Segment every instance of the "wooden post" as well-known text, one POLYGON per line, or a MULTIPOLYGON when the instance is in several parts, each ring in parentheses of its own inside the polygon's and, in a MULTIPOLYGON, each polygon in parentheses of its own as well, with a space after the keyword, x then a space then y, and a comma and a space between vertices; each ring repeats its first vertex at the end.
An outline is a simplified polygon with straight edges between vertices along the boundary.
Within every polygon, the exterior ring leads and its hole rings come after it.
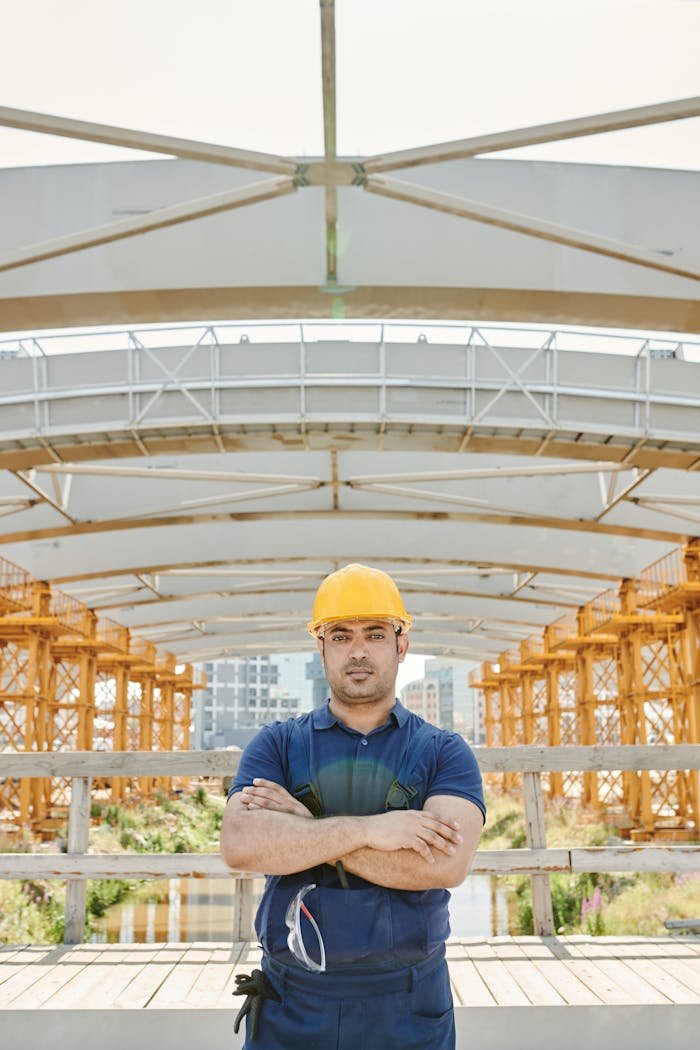
MULTIPOLYGON (((71 781, 71 794, 69 814, 67 854, 87 854, 88 844, 90 809, 90 778, 74 777, 71 781)), ((86 912, 87 881, 83 879, 68 879, 66 889, 64 939, 65 944, 83 943, 86 912)))
POLYGON ((249 941, 254 938, 253 919, 253 878, 246 875, 236 875, 235 881, 233 936, 233 941, 249 941))
MULTIPOLYGON (((546 848, 546 840, 543 799, 541 785, 541 777, 539 772, 523 772, 523 785, 527 844, 529 848, 546 848)), ((551 895, 548 875, 531 875, 534 934, 538 936, 552 936, 554 931, 551 895)))
MULTIPOLYGON (((700 618, 696 610, 687 610, 686 627, 684 634, 684 656, 688 687, 687 739, 689 743, 700 743, 700 618)), ((700 827, 700 773, 696 770, 690 770, 687 775, 690 788, 689 807, 696 830, 700 827)))

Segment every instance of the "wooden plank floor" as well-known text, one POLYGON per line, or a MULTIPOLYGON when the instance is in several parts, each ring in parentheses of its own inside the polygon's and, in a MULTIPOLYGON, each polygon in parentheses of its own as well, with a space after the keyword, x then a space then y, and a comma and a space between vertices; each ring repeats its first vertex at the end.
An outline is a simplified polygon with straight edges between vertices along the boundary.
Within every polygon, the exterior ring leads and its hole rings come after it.
MULTIPOLYGON (((648 937, 577 937, 549 938, 527 937, 499 937, 450 940, 447 952, 456 1007, 507 1007, 700 1004, 700 936, 648 937)), ((113 1010, 233 1009, 237 1002, 231 997, 236 975, 259 964, 259 947, 248 943, 198 942, 143 945, 9 946, 0 947, 0 1010, 113 1010)))

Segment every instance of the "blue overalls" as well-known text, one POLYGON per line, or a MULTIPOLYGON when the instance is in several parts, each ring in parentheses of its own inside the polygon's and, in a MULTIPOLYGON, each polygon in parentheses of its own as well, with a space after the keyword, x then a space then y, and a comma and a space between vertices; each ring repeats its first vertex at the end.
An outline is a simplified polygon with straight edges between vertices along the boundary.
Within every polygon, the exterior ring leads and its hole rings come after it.
MULTIPOLYGON (((449 933, 447 890, 403 891, 383 888, 341 871, 348 888, 342 887, 337 870, 326 864, 320 868, 291 875, 269 877, 256 920, 256 932, 264 951, 262 968, 273 994, 262 1003, 254 1040, 248 1028, 245 1050, 441 1050, 453 1050, 455 1043, 454 1018, 444 943, 449 933), (326 952, 326 973, 313 973, 300 966, 287 947, 286 912, 297 891, 312 883, 316 886, 303 899, 321 930, 326 952)), ((279 746, 284 786, 317 816, 329 815, 323 798, 312 734, 300 727, 298 719, 281 725, 279 746)), ((421 757, 441 732, 411 714, 404 747, 397 767, 384 775, 390 781, 383 806, 373 809, 423 808, 427 790, 417 771, 421 757)), ((254 774, 268 776, 269 770, 254 774)))

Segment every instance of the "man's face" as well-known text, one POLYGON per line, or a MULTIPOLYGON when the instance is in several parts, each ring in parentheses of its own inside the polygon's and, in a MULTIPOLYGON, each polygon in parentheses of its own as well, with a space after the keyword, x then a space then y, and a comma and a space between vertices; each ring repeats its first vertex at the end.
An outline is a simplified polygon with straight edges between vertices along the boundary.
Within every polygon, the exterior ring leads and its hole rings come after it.
POLYGON ((340 701, 354 705, 365 704, 395 698, 395 685, 399 662, 403 661, 408 649, 408 638, 403 634, 397 636, 391 623, 381 620, 366 620, 362 621, 343 621, 332 625, 327 628, 323 639, 317 639, 331 693, 340 701))

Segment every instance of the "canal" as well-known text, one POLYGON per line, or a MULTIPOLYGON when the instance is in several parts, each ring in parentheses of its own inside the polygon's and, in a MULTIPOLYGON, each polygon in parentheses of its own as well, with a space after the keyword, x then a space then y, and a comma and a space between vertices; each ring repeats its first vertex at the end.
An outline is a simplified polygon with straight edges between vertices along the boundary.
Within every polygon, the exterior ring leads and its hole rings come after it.
MULTIPOLYGON (((165 895, 162 901, 124 903, 111 907, 97 923, 97 927, 91 938, 93 942, 112 943, 134 943, 226 941, 232 939, 233 917, 233 880, 206 879, 173 879, 164 885, 165 895)), ((451 913, 452 936, 459 937, 500 935, 511 932, 509 917, 513 912, 511 896, 495 876, 472 874, 460 888, 452 890, 451 913)), ((255 879, 256 901, 263 889, 263 879, 255 879)))

